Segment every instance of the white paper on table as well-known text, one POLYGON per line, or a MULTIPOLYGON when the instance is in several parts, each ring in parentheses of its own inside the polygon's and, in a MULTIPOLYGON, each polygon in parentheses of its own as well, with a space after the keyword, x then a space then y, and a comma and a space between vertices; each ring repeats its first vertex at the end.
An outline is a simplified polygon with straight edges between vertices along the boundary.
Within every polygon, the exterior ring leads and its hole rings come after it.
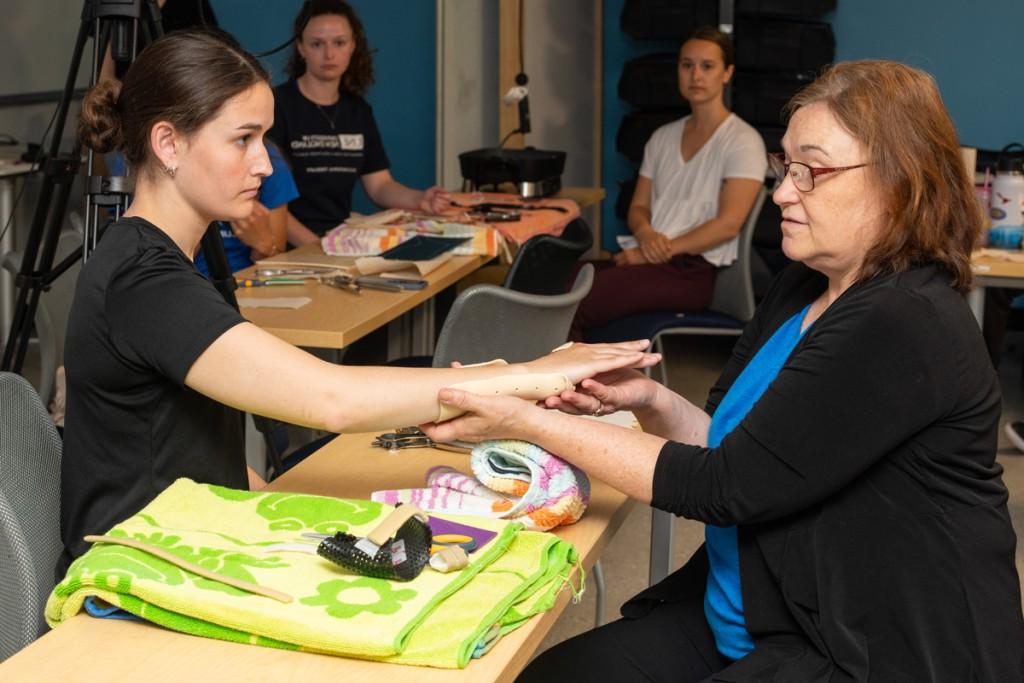
POLYGON ((238 307, 269 308, 299 309, 312 301, 310 297, 282 297, 268 298, 246 297, 237 297, 238 307))

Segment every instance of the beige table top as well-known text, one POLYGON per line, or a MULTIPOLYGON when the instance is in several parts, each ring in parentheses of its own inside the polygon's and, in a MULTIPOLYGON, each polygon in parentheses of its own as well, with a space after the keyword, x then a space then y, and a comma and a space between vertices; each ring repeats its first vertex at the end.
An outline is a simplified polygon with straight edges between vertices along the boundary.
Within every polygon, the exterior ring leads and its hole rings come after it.
MULTIPOLYGON (((244 645, 180 634, 144 623, 76 616, 0 665, 0 681, 144 681, 148 683, 188 680, 250 681, 341 681, 348 683, 363 681, 511 681, 527 662, 570 599, 570 591, 562 591, 555 607, 505 636, 485 657, 471 662, 465 670, 446 670, 378 663, 244 645)), ((413 449, 394 454, 369 446, 374 434, 351 434, 338 438, 275 481, 268 489, 365 499, 373 489, 422 486, 425 471, 435 464, 446 464, 468 471, 468 455, 427 449, 413 449)), ((574 544, 589 570, 627 515, 633 501, 600 481, 593 481, 590 507, 578 523, 555 532, 574 544)))
MULTIPOLYGON (((1013 261, 989 255, 973 257, 971 261, 975 276, 979 278, 982 285, 991 285, 993 280, 1010 279, 1024 279, 1024 263, 1017 261, 1013 261)), ((1015 250, 1008 253, 1016 257, 1024 256, 1020 250, 1015 250)), ((999 283, 1003 286, 1013 286, 1015 285, 999 283)), ((1022 282, 1019 286, 1024 287, 1024 280, 1022 282)))
MULTIPOLYGON (((430 283, 424 290, 397 293, 364 289, 358 296, 314 281, 304 285, 245 288, 236 290, 236 296, 257 298, 308 297, 313 301, 298 309, 285 309, 242 307, 241 312, 248 320, 285 341, 298 346, 340 349, 392 321, 478 268, 489 259, 481 256, 455 256, 424 278, 430 283)), ((354 258, 326 256, 316 242, 274 257, 273 262, 315 263, 338 266, 352 265, 354 258)), ((252 269, 245 269, 239 275, 250 273, 252 269)))

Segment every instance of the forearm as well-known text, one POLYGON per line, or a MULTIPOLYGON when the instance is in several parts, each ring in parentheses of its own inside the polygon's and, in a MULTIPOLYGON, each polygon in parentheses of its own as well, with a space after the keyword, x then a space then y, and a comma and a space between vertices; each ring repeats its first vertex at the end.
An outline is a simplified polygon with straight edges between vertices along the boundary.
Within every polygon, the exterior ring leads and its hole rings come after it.
POLYGON ((466 381, 527 372, 528 366, 521 364, 449 369, 345 366, 328 363, 280 340, 250 324, 239 324, 222 335, 193 363, 185 379, 188 386, 220 402, 244 411, 300 425, 336 432, 384 429, 436 420, 439 412, 437 393, 444 387, 466 381))
POLYGON ((697 255, 723 244, 736 237, 739 232, 739 226, 728 220, 721 217, 715 217, 699 225, 690 231, 671 239, 671 250, 673 255, 684 254, 692 254, 697 255))
POLYGON ((364 185, 371 200, 377 205, 383 208, 395 208, 409 210, 418 210, 424 198, 424 192, 407 187, 391 178, 372 185, 364 185))
POLYGON ((317 234, 313 232, 292 215, 289 211, 286 217, 286 228, 287 242, 295 246, 300 246, 310 243, 319 242, 320 238, 317 234))
POLYGON ((644 233, 650 231, 654 231, 651 221, 651 212, 649 207, 632 205, 627 214, 627 226, 633 235, 639 237, 644 233))
POLYGON ((667 440, 706 447, 711 418, 707 413, 681 396, 657 383, 657 391, 653 400, 649 406, 636 408, 632 411, 637 418, 644 432, 659 436, 667 440))
POLYGON ((270 210, 267 219, 266 234, 259 245, 251 245, 253 250, 253 260, 258 260, 270 257, 284 251, 287 243, 287 230, 288 214, 286 206, 281 206, 270 210))

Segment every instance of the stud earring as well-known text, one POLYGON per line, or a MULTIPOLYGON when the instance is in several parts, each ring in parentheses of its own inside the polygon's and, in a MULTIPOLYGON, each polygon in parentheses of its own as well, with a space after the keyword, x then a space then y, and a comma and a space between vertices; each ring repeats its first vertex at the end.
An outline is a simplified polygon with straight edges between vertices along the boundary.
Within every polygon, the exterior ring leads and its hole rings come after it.
POLYGON ((165 173, 171 178, 174 178, 177 170, 177 166, 165 166, 164 169, 165 173))

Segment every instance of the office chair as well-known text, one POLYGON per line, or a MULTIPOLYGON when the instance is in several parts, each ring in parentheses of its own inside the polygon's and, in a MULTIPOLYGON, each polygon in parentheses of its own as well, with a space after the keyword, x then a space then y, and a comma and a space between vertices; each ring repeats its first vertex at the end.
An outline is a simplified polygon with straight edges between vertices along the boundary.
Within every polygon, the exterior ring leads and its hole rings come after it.
MULTIPOLYGON (((634 314, 585 332, 586 342, 610 342, 634 339, 651 339, 652 351, 664 354, 663 338, 670 335, 740 335, 746 323, 753 317, 755 306, 751 269, 752 236, 767 195, 767 190, 762 186, 739 234, 737 259, 730 265, 717 270, 711 303, 707 311, 692 313, 658 312, 634 314)), ((665 511, 652 509, 651 538, 651 559, 649 571, 649 582, 652 586, 667 576, 671 565, 673 533, 673 515, 665 511)), ((667 363, 660 363, 661 383, 668 387, 667 363)))
POLYGON ((584 220, 579 217, 569 223, 560 236, 545 234, 533 236, 519 249, 502 284, 505 288, 531 294, 552 295, 566 293, 574 266, 581 256, 589 251, 593 244, 592 232, 584 220))
POLYGON ((61 440, 37 393, 23 377, 12 373, 0 373, 0 478, 0 619, 0 662, 33 641, 47 629, 43 616, 44 605, 55 581, 55 567, 63 546, 60 539, 60 478, 61 440))
POLYGON ((453 360, 468 364, 502 358, 511 363, 531 360, 546 354, 566 341, 570 325, 579 303, 589 292, 593 279, 593 267, 588 264, 582 268, 569 292, 553 295, 529 294, 491 285, 476 285, 459 295, 446 318, 436 345, 432 363, 433 367, 449 367, 453 360))

